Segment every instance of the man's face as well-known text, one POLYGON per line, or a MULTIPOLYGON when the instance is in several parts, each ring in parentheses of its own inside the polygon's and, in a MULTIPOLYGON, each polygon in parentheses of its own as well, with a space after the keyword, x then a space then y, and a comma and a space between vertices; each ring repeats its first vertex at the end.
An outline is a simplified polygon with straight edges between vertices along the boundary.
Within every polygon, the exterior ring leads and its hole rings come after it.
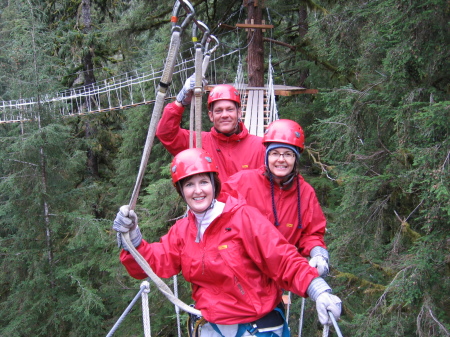
POLYGON ((214 128, 220 132, 225 134, 229 134, 235 132, 237 125, 238 121, 241 117, 241 109, 236 107, 236 102, 229 100, 220 100, 212 103, 212 109, 208 113, 210 119, 213 124, 214 128))

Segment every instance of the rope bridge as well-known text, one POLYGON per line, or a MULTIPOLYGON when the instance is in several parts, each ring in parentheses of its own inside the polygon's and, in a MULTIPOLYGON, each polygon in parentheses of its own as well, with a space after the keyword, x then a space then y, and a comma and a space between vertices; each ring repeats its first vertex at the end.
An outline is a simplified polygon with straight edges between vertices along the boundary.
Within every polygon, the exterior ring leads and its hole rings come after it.
MULTIPOLYGON (((151 66, 149 71, 141 70, 135 70, 97 82, 91 85, 78 87, 59 92, 53 95, 47 93, 39 100, 35 98, 4 101, 0 101, 0 124, 28 122, 39 119, 40 112, 38 106, 42 105, 52 113, 55 118, 104 112, 118 110, 123 110, 143 105, 154 104, 155 96, 163 70, 155 70, 151 66)), ((264 88, 250 88, 243 83, 244 77, 240 60, 234 85, 240 92, 242 104, 242 115, 244 122, 250 133, 261 136, 269 123, 278 118, 275 102, 275 96, 272 78, 272 67, 269 67, 268 85, 264 88)), ((173 82, 166 95, 166 100, 173 99, 189 74, 194 72, 195 66, 194 57, 186 60, 181 60, 175 65, 173 82)), ((215 62, 236 52, 218 56, 210 61, 215 62)))
MULTIPOLYGON (((64 117, 126 109, 146 104, 151 104, 155 102, 155 95, 163 70, 156 71, 152 69, 148 71, 141 71, 137 70, 103 80, 90 85, 77 87, 53 94, 44 95, 39 100, 35 98, 6 101, 0 101, 0 123, 13 123, 30 121, 39 119, 39 103, 52 111, 55 117, 64 117)), ((194 59, 183 60, 176 65, 174 71, 175 78, 174 83, 179 85, 172 85, 168 88, 167 99, 172 98, 177 94, 176 90, 184 80, 188 71, 194 72, 194 59)))

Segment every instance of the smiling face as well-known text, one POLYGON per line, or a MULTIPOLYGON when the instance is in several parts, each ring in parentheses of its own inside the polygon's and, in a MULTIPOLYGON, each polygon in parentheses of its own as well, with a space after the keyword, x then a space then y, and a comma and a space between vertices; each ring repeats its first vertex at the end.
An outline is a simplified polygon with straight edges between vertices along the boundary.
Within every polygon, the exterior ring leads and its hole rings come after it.
POLYGON ((238 121, 241 117, 241 109, 237 107, 235 102, 230 100, 220 100, 212 103, 212 110, 208 112, 209 117, 215 129, 220 132, 226 134, 235 133, 238 121))
POLYGON ((281 180, 293 171, 295 165, 296 157, 295 153, 291 149, 280 147, 269 151, 268 156, 268 165, 269 169, 275 177, 277 179, 281 180))
POLYGON ((189 177, 184 180, 182 184, 182 189, 185 200, 191 210, 197 213, 200 213, 204 211, 210 206, 212 202, 214 197, 213 186, 211 182, 209 174, 205 174, 201 173, 189 177))

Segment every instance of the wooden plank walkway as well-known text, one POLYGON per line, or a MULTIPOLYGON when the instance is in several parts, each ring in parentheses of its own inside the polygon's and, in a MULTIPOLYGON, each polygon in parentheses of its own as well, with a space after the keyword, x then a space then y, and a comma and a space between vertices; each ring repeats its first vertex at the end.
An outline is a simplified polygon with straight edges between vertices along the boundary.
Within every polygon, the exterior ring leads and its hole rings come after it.
POLYGON ((243 107, 243 113, 244 123, 247 128, 251 134, 259 136, 263 136, 264 132, 264 98, 265 90, 247 90, 247 99, 245 107, 243 107))
POLYGON ((267 114, 265 100, 265 90, 261 88, 257 89, 247 90, 245 96, 243 100, 242 109, 242 117, 245 125, 251 134, 259 136, 263 136, 265 129, 267 126, 268 120, 266 117, 267 114))

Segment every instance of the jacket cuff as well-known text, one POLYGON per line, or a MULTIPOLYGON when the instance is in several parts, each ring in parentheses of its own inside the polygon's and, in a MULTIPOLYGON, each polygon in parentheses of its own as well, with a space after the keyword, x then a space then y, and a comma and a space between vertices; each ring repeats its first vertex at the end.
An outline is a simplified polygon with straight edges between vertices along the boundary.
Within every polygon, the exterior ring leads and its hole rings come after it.
POLYGON ((328 251, 324 248, 320 246, 317 246, 312 249, 311 249, 310 253, 310 257, 312 258, 319 255, 323 256, 327 262, 328 264, 329 260, 329 255, 328 251))
POLYGON ((323 278, 319 277, 314 279, 313 279, 308 287, 307 291, 307 295, 314 301, 316 301, 319 295, 323 293, 323 292, 327 292, 331 293, 332 289, 330 287, 323 278))

